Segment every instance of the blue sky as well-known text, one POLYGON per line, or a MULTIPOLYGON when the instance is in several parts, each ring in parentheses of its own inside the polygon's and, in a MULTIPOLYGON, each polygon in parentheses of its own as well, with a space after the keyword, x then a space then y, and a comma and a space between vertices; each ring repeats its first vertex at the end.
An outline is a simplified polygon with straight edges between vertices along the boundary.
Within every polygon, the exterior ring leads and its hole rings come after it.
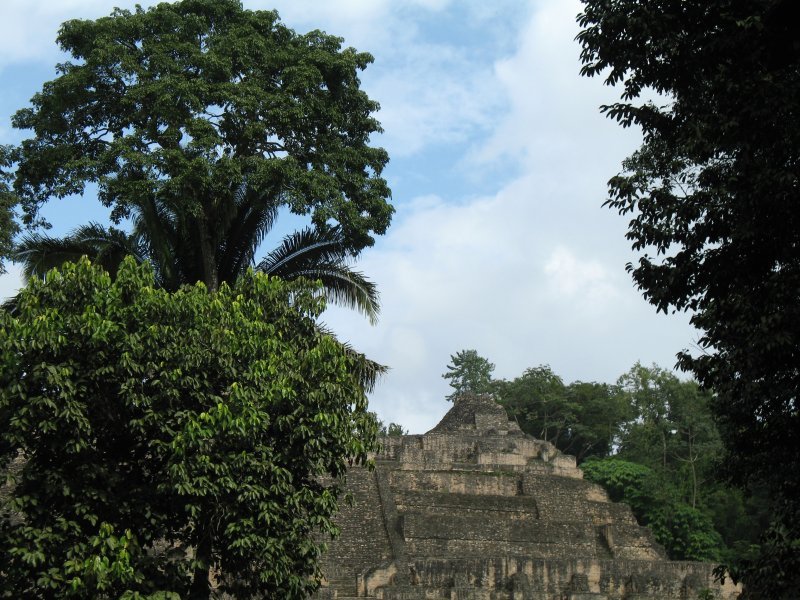
MULTIPOLYGON (((285 23, 301 33, 316 28, 345 38, 345 44, 373 54, 376 60, 362 75, 363 88, 382 105, 378 117, 386 131, 374 141, 388 150, 391 160, 386 172, 397 212, 390 230, 362 255, 357 266, 379 285, 383 305, 381 321, 373 327, 361 316, 333 307, 325 316, 326 323, 344 339, 392 369, 370 398, 382 420, 399 422, 415 433, 431 428, 449 408, 447 382, 441 378, 452 353, 472 347, 496 364, 495 376, 513 378, 527 368, 547 363, 567 381, 613 381, 638 360, 671 368, 677 351, 693 347, 698 336, 684 315, 657 315, 634 288, 623 267, 634 258, 624 237, 627 220, 602 207, 607 181, 639 143, 637 130, 623 130, 600 115, 598 105, 616 100, 615 90, 579 76, 579 47, 574 41, 579 1, 563 0, 280 0, 269 3, 247 0, 247 9, 277 9, 285 23)), ((54 75, 54 64, 63 59, 53 41, 59 24, 66 19, 104 17, 116 6, 131 9, 135 2, 94 0, 2 0, 0 12, 0 143, 17 143, 26 133, 12 130, 9 117, 54 75)), ((86 197, 52 202, 45 212, 59 235, 88 220, 103 220, 106 212, 86 197)), ((20 283, 14 267, 0 279, 0 296, 9 295, 20 283)))

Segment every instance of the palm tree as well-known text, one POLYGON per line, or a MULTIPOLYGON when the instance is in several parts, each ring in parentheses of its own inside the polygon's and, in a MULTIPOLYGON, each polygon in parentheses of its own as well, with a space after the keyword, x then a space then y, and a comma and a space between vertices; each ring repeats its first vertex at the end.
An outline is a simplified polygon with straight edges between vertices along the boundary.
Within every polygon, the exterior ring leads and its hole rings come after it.
POLYGON ((288 280, 303 278, 321 281, 326 298, 332 303, 355 309, 364 314, 374 325, 379 312, 379 296, 376 286, 361 273, 350 269, 348 251, 338 227, 306 228, 285 237, 280 245, 255 265, 255 252, 274 224, 278 211, 276 204, 262 202, 242 185, 235 195, 227 218, 219 222, 214 232, 216 249, 213 262, 216 271, 211 278, 204 270, 208 260, 203 258, 198 232, 203 230, 199 217, 183 214, 155 201, 140 203, 132 215, 133 227, 132 233, 94 223, 79 227, 62 239, 36 233, 25 235, 13 251, 12 259, 22 264, 24 277, 43 276, 51 269, 69 261, 74 261, 85 255, 114 275, 125 256, 134 256, 139 263, 148 260, 152 263, 159 286, 171 290, 199 281, 212 282, 212 290, 223 282, 232 283, 252 265, 258 271, 288 280))
MULTIPOLYGON (((38 233, 28 234, 17 244, 11 258, 22 265, 24 277, 44 277, 49 270, 86 255, 114 276, 126 256, 132 256, 139 262, 149 261, 153 266, 158 286, 175 291, 183 285, 204 281, 212 291, 224 282, 230 283, 252 266, 258 271, 288 280, 301 277, 322 282, 322 292, 330 302, 359 310, 374 324, 379 313, 379 296, 376 286, 361 273, 350 269, 348 251, 339 227, 306 228, 285 237, 279 246, 255 264, 255 252, 272 228, 278 213, 277 203, 242 183, 222 206, 217 206, 212 215, 205 213, 195 215, 153 198, 138 203, 130 216, 133 223, 131 234, 95 223, 78 227, 66 237, 56 238, 38 233)), ((343 344, 353 357, 362 385, 369 391, 386 368, 343 344)), ((14 298, 7 305, 13 308, 14 298)))

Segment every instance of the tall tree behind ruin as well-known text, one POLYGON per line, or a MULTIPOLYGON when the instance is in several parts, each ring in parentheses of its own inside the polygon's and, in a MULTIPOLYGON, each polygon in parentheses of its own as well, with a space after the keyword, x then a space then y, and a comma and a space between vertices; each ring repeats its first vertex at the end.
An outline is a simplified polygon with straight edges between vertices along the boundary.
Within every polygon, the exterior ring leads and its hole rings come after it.
POLYGON ((713 407, 727 450, 726 467, 729 478, 743 486, 764 486, 777 501, 774 525, 764 536, 760 558, 733 567, 734 575, 744 581, 752 598, 794 598, 800 585, 800 462, 796 450, 800 441, 800 370, 796 367, 800 346, 800 42, 795 30, 797 6, 789 0, 716 0, 712 2, 659 2, 584 0, 584 12, 578 16, 584 76, 602 75, 606 83, 621 85, 622 100, 601 110, 624 126, 638 125, 643 131, 643 146, 624 163, 622 172, 610 180, 608 206, 629 218, 628 238, 641 257, 628 267, 636 284, 657 310, 690 310, 692 323, 701 331, 700 353, 683 352, 678 356, 681 367, 692 371, 701 384, 714 391, 713 407), (653 103, 645 100, 654 92, 659 95, 653 103))

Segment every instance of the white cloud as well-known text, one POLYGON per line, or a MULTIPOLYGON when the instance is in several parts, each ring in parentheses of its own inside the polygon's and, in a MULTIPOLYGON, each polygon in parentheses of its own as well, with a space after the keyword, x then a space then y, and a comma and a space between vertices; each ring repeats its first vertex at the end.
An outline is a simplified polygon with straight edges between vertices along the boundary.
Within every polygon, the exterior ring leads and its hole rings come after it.
MULTIPOLYGON (((434 197, 422 197, 401 210, 388 234, 357 266, 377 282, 383 298, 382 318, 377 327, 369 327, 360 316, 334 309, 325 320, 362 351, 393 369, 373 395, 373 405, 385 421, 399 420, 416 433, 432 427, 447 409, 447 384, 441 377, 451 353, 471 347, 497 364, 497 377, 513 378, 529 367, 547 363, 567 380, 579 379, 612 381, 639 359, 671 367, 690 330, 684 318, 654 319, 653 311, 636 293, 621 265, 607 259, 606 253, 582 249, 581 236, 569 235, 569 212, 544 213, 540 206, 568 200, 542 190, 537 177, 527 176, 515 180, 494 195, 456 205, 434 197)), ((625 255, 624 240, 611 252, 625 255)))
POLYGON ((596 260, 580 260, 566 247, 558 246, 552 252, 544 267, 547 283, 554 295, 574 303, 575 308, 579 309, 583 312, 590 311, 595 314, 599 314, 611 307, 612 303, 619 299, 619 294, 611 282, 607 268, 596 260))
MULTIPOLYGON (((0 69, 9 65, 22 62, 42 62, 51 66, 58 60, 60 52, 55 42, 58 29, 64 21, 75 18, 94 18, 109 15, 115 6, 131 10, 137 4, 136 0, 116 0, 112 3, 105 0, 60 0, 56 2, 48 0, 3 0, 0 10, 0 69)), ((146 5, 152 2, 140 1, 140 4, 146 5)))
MULTIPOLYGON (((380 141, 394 157, 409 156, 431 145, 445 146, 463 142, 477 130, 485 130, 493 123, 492 114, 497 112, 499 101, 491 57, 477 50, 476 40, 460 38, 432 40, 420 31, 421 25, 447 27, 443 13, 452 3, 445 0, 417 0, 413 3, 371 2, 352 1, 327 5, 314 4, 314 10, 305 10, 303 3, 292 3, 278 9, 284 20, 299 30, 301 25, 314 26, 324 22, 327 30, 345 38, 345 44, 373 53, 377 61, 363 73, 364 89, 382 105, 378 116, 386 132, 380 141)), ((476 25, 497 17, 491 13, 472 12, 476 25)))
POLYGON ((0 276, 0 303, 15 295, 23 285, 22 271, 20 266, 14 263, 5 262, 6 273, 0 276))
POLYGON ((409 156, 430 145, 446 146, 464 142, 471 134, 489 127, 492 113, 496 111, 500 102, 491 84, 492 74, 490 67, 472 63, 467 56, 452 47, 412 44, 407 51, 409 61, 395 65, 370 81, 370 94, 382 103, 379 118, 386 132, 381 141, 396 156, 409 156), (485 85, 484 93, 475 93, 485 85))
POLYGON ((580 78, 579 45, 573 40, 579 29, 574 18, 582 8, 578 0, 559 0, 539 3, 532 17, 519 31, 518 46, 515 54, 495 63, 495 76, 508 97, 510 108, 486 144, 473 150, 472 159, 478 163, 485 162, 490 164, 509 159, 517 161, 527 170, 562 170, 591 164, 600 156, 609 152, 615 155, 630 152, 639 140, 638 133, 633 130, 623 131, 616 124, 601 116, 598 107, 615 99, 615 91, 602 85, 601 79, 580 78))
POLYGON ((469 112, 464 166, 474 177, 490 177, 500 164, 515 163, 520 173, 515 179, 497 185, 495 193, 477 198, 423 196, 401 207, 391 229, 375 248, 366 254, 360 267, 378 283, 384 300, 381 324, 370 329, 359 317, 335 311, 329 316, 337 331, 346 332, 355 346, 394 368, 373 396, 374 407, 386 421, 398 420, 417 433, 432 427, 447 409, 447 383, 440 378, 452 353, 471 347, 497 364, 496 377, 513 378, 532 365, 549 364, 565 379, 612 381, 638 360, 672 367, 675 353, 690 344, 694 335, 686 315, 658 316, 633 287, 623 265, 633 258, 624 237, 625 220, 601 207, 608 179, 638 143, 636 132, 622 131, 599 114, 598 105, 614 97, 598 80, 580 79, 575 17, 581 8, 579 2, 537 2, 529 20, 519 24, 516 49, 479 80, 467 80, 467 94, 479 95, 491 87, 493 110, 469 112), (474 136, 494 120, 496 125, 486 139, 474 136), (500 115, 495 111, 498 105, 509 107, 500 115))
MULTIPOLYGON (((638 143, 637 132, 623 131, 600 115, 596 106, 615 97, 599 80, 580 79, 575 17, 581 6, 576 0, 530 0, 522 10, 519 2, 455 2, 444 0, 419 0, 404 3, 385 0, 277 0, 283 21, 300 33, 316 27, 344 37, 345 44, 374 53, 377 61, 363 74, 364 89, 384 107, 378 116, 387 131, 380 141, 404 168, 387 173, 395 187, 407 191, 396 199, 398 212, 390 231, 363 255, 358 267, 379 285, 383 301, 382 321, 374 328, 352 311, 332 309, 325 319, 345 340, 393 369, 373 394, 374 407, 385 421, 399 421, 416 433, 432 427, 447 409, 448 383, 440 377, 452 353, 471 347, 497 364, 497 377, 513 378, 529 367, 547 363, 565 379, 611 381, 638 360, 672 366, 676 351, 691 345, 692 333, 685 316, 658 316, 633 287, 623 265, 633 258, 624 237, 625 219, 601 207, 608 179, 638 143), (464 174, 465 181, 481 183, 482 194, 439 189, 434 195, 428 182, 439 178, 438 168, 464 174), (413 158, 440 157, 436 167, 413 158), (457 35, 447 24, 455 22, 461 27, 457 35)), ((97 17, 110 13, 112 4, 98 0, 62 2, 7 0, 0 6, 0 66, 24 59, 54 64, 54 34, 59 23, 68 17, 97 17)), ((262 1, 251 0, 247 8, 265 8, 262 1)), ((13 276, 6 275, 0 283, 13 288, 13 276)))

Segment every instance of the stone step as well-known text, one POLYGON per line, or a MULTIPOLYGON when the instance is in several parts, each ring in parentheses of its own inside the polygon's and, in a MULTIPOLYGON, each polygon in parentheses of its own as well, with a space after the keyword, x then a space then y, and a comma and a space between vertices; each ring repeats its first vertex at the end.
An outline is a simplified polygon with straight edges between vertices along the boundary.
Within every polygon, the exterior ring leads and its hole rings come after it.
POLYGON ((445 493, 511 497, 521 495, 521 475, 513 472, 436 470, 420 471, 392 470, 389 475, 389 482, 394 492, 399 493, 406 491, 428 491, 445 493))
POLYGON ((343 594, 346 596, 357 596, 358 592, 356 578, 351 579, 349 578, 343 578, 341 579, 332 579, 328 580, 328 587, 333 590, 337 590, 338 594, 337 598, 341 598, 343 594))
POLYGON ((554 543, 515 542, 486 540, 446 540, 429 539, 425 540, 407 540, 407 551, 409 556, 419 558, 441 556, 449 556, 455 559, 479 558, 483 556, 501 556, 507 554, 519 555, 524 554, 533 559, 551 559, 555 561, 572 559, 577 556, 583 559, 599 558, 592 555, 595 550, 594 545, 576 548, 554 543))
MULTIPOLYGON (((492 590, 471 588, 456 588, 448 587, 444 588, 415 586, 388 586, 377 590, 376 597, 380 600, 418 600, 441 599, 464 600, 505 600, 511 596, 492 590)), ((534 597, 530 600, 539 600, 534 597)))
POLYGON ((380 600, 427 600, 434 599, 463 600, 514 600, 520 598, 527 600, 594 600, 607 600, 607 595, 582 592, 562 593, 540 590, 511 591, 470 587, 454 587, 444 588, 413 586, 388 586, 378 590, 376 597, 380 600))
POLYGON ((557 544, 571 547, 576 554, 580 548, 592 548, 596 545, 597 531, 592 523, 567 521, 542 521, 525 514, 519 514, 512 518, 506 513, 485 512, 478 520, 474 516, 455 513, 447 514, 434 514, 424 511, 407 511, 401 514, 401 531, 407 541, 425 539, 492 541, 557 544))
POLYGON ((538 519, 538 511, 536 500, 532 497, 515 495, 511 496, 489 496, 477 494, 457 494, 445 492, 421 490, 397 490, 394 495, 395 502, 399 510, 424 510, 429 513, 458 514, 468 514, 478 511, 482 512, 486 511, 508 513, 527 513, 538 519))

